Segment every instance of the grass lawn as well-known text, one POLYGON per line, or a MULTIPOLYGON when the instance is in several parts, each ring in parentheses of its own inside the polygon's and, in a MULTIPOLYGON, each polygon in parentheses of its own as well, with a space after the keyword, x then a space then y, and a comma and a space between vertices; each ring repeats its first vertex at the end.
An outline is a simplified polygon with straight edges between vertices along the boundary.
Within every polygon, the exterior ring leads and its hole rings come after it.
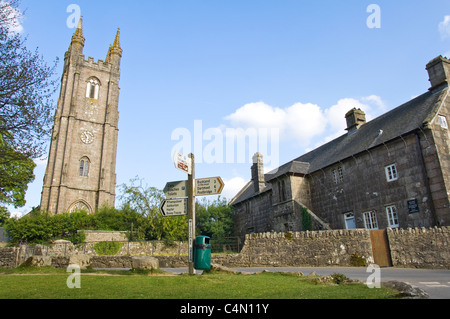
POLYGON ((148 273, 118 272, 82 272, 80 279, 81 289, 69 289, 66 284, 70 273, 50 268, 36 268, 24 269, 0 270, 0 299, 387 299, 395 297, 396 291, 383 288, 377 289, 370 289, 363 283, 342 283, 338 285, 331 283, 320 283, 314 278, 283 273, 264 273, 249 275, 214 273, 193 276, 183 275, 169 276, 162 272, 154 274, 148 273))

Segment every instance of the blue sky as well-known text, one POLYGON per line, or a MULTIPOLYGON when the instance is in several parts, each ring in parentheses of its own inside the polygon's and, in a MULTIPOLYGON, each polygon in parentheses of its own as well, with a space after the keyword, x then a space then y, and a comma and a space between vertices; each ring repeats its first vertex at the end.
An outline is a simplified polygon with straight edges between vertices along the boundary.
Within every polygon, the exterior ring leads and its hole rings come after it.
MULTIPOLYGON (((197 178, 221 176, 226 184, 223 195, 230 200, 250 177, 251 155, 245 153, 245 163, 239 163, 237 147, 234 155, 227 151, 227 129, 252 129, 258 132, 278 132, 278 143, 264 142, 269 149, 265 155, 267 169, 280 165, 345 132, 344 114, 353 107, 361 107, 371 119, 427 91, 430 86, 425 65, 440 54, 450 56, 450 2, 442 0, 422 1, 359 1, 242 0, 102 1, 22 0, 21 9, 27 9, 22 25, 30 48, 37 48, 49 63, 59 56, 58 78, 62 71, 62 59, 75 29, 68 28, 67 20, 73 12, 67 12, 68 5, 77 4, 81 9, 85 39, 84 53, 97 59, 105 59, 108 48, 120 27, 122 51, 119 138, 116 173, 118 186, 139 175, 148 185, 162 189, 166 182, 187 179, 186 175, 175 169, 171 159, 173 149, 188 138, 173 139, 174 132, 190 132, 191 145, 202 162, 196 166, 197 178), (369 4, 376 4, 380 10, 380 28, 369 28, 367 22, 373 11, 367 12, 369 4)), ((26 206, 15 211, 23 213, 39 203, 46 160, 38 161, 35 182, 29 186, 26 206)))

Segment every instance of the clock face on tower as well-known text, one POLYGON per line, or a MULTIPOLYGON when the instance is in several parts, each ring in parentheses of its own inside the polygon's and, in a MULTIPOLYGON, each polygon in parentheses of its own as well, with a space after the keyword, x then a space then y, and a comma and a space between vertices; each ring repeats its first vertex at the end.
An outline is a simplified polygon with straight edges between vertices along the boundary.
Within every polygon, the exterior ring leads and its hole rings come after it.
POLYGON ((91 144, 94 140, 94 136, 92 132, 88 131, 83 131, 80 135, 80 137, 83 143, 87 144, 91 144))

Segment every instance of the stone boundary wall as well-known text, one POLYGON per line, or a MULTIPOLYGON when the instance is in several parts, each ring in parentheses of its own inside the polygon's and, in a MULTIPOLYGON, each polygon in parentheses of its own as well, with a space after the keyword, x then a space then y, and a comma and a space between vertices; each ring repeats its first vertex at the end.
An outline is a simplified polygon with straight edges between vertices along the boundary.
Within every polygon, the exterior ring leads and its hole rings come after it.
POLYGON ((16 266, 16 260, 17 248, 3 248, 1 249, 0 250, 0 268, 15 268, 16 266))
POLYGON ((254 265, 278 267, 279 266, 352 266, 351 257, 353 256, 364 259, 368 263, 373 262, 372 248, 370 240, 370 233, 368 230, 358 229, 355 230, 310 231, 289 233, 266 233, 246 235, 245 244, 241 252, 242 258, 242 263, 250 266, 254 265))
POLYGON ((393 266, 398 267, 425 268, 442 269, 450 269, 450 227, 444 227, 436 228, 392 229, 388 229, 387 232, 393 266))
POLYGON ((126 236, 128 232, 122 231, 100 231, 84 230, 81 232, 84 232, 86 236, 85 241, 86 242, 93 242, 112 241, 128 241, 127 236, 126 236))
MULTIPOLYGON (((354 266, 353 259, 363 260, 368 264, 374 262, 369 230, 362 229, 350 230, 311 231, 288 233, 265 233, 246 235, 245 244, 240 254, 212 254, 212 262, 230 267, 274 267, 289 266, 293 267, 308 266, 354 266)), ((91 245, 76 246, 69 242, 58 242, 50 247, 36 246, 30 252, 29 247, 11 248, 0 249, 0 267, 10 268, 22 263, 32 256, 40 256, 51 259, 52 265, 65 265, 70 262, 94 268, 94 261, 104 263, 104 268, 111 264, 110 268, 116 268, 122 262, 128 263, 129 257, 144 256, 155 256, 159 261, 160 267, 165 268, 187 267, 187 243, 180 242, 173 245, 167 245, 162 242, 124 242, 120 252, 114 256, 99 257, 91 245)), ((450 269, 450 227, 435 228, 391 229, 387 231, 393 265, 395 267, 401 267, 439 269, 450 269)))
MULTIPOLYGON (((140 242, 116 241, 122 245, 116 256, 147 256, 170 255, 188 255, 188 243, 179 241, 166 243, 162 241, 144 241, 140 242)), ((99 255, 95 249, 95 245, 99 244, 101 252, 103 252, 103 245, 109 242, 91 242, 75 245, 68 241, 61 240, 53 243, 49 246, 37 245, 32 248, 32 252, 25 253, 28 255, 57 256, 84 255, 95 256, 99 255)))

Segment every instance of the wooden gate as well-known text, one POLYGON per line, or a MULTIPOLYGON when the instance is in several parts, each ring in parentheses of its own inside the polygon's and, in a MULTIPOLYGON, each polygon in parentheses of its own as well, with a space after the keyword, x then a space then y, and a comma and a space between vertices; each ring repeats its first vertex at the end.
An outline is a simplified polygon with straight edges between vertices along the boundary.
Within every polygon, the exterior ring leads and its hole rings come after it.
POLYGON ((374 263, 381 267, 391 267, 392 263, 387 235, 386 229, 381 230, 374 230, 370 231, 370 235, 374 260, 374 263))

